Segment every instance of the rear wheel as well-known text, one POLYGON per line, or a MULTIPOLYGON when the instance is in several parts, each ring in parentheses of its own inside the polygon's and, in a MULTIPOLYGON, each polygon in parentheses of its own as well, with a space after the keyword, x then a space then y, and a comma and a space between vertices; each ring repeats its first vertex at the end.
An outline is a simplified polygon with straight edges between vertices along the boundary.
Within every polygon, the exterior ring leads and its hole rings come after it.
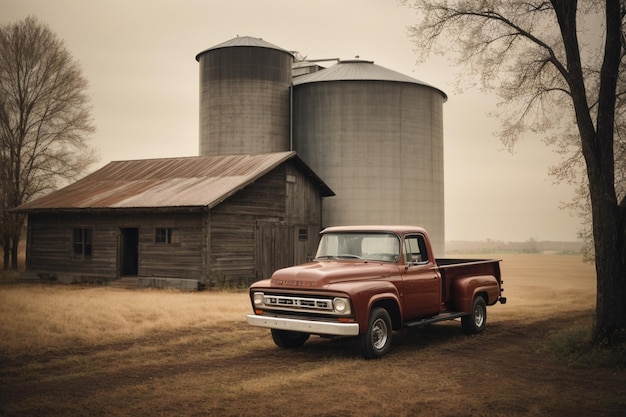
POLYGON ((295 348, 300 347, 307 341, 310 335, 307 333, 296 332, 276 329, 271 329, 272 338, 275 344, 279 347, 285 349, 295 348))
POLYGON ((487 315, 486 304, 484 298, 481 296, 477 296, 474 300, 472 309, 472 313, 468 315, 461 318, 462 329, 468 334, 477 334, 483 331, 486 325, 487 315))
POLYGON ((375 308, 370 314, 367 331, 359 336, 359 351, 364 358, 370 359, 382 357, 388 352, 391 346, 392 336, 392 327, 390 317, 386 309, 382 308, 375 308))

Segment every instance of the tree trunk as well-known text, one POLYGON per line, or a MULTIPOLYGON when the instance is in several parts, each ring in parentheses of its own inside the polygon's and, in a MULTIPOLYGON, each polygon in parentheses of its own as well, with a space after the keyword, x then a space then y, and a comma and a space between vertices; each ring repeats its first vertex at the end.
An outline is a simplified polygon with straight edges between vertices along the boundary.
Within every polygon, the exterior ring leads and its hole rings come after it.
POLYGON ((10 260, 10 250, 8 241, 6 241, 3 247, 3 267, 4 271, 9 270, 10 260))
POLYGON ((606 35, 604 56, 600 76, 600 84, 595 142, 589 143, 589 148, 594 151, 586 157, 589 179, 595 182, 590 188, 592 204, 593 227, 596 255, 597 293, 596 318, 594 328, 594 337, 597 344, 612 344, 621 340, 626 330, 626 263, 623 255, 625 251, 624 228, 624 213, 618 203, 615 188, 614 155, 614 136, 616 85, 622 48, 621 39, 621 9, 619 0, 606 0, 606 35))
POLYGON ((626 236, 626 230, 624 224, 624 211, 615 204, 611 204, 597 191, 592 191, 593 232, 595 241, 597 284, 596 312, 593 335, 596 344, 611 344, 621 341, 625 335, 626 323, 626 248, 624 244, 626 236))
POLYGON ((19 244, 21 236, 17 235, 12 238, 11 243, 11 269, 16 271, 19 267, 19 244))

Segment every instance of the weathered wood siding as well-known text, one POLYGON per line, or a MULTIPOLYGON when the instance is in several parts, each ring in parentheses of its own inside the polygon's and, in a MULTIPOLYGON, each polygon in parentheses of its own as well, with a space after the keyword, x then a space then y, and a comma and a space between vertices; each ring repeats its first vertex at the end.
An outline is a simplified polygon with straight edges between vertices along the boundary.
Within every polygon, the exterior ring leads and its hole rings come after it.
POLYGON ((189 279, 194 279, 204 282, 204 274, 205 239, 205 231, 203 227, 203 218, 209 214, 205 212, 188 212, 190 213, 153 214, 146 216, 144 233, 140 228, 139 249, 139 275, 146 277, 171 277, 189 279), (155 228, 171 228, 178 234, 177 241, 169 244, 161 243, 155 243, 155 228))
POLYGON ((112 210, 95 214, 81 213, 29 213, 29 225, 27 251, 27 270, 77 281, 96 280, 116 280, 120 274, 119 256, 120 228, 138 228, 138 276, 171 277, 195 279, 201 280, 203 276, 204 254, 203 246, 206 235, 203 218, 208 214, 199 212, 179 213, 116 213, 112 210), (75 228, 93 228, 93 252, 91 259, 77 259, 73 257, 72 242, 72 233, 75 228), (173 228, 178 233, 179 241, 171 244, 155 243, 155 228, 173 228))
POLYGON ((297 260, 295 255, 296 237, 295 227, 284 223, 268 222, 258 222, 256 233, 255 264, 256 279, 269 278, 274 271, 280 268, 287 267, 301 262, 297 260))
POLYGON ((287 179, 286 183, 287 193, 286 220, 288 223, 296 226, 294 241, 294 263, 297 264, 306 262, 312 259, 315 255, 319 241, 319 233, 321 230, 321 219, 322 201, 319 186, 303 175, 302 171, 297 169, 293 164, 287 164, 287 179), (301 229, 305 229, 306 233, 301 233, 301 229))
POLYGON ((253 184, 247 187, 212 210, 210 214, 211 229, 210 273, 209 277, 210 285, 229 285, 246 286, 257 280, 269 277, 273 271, 279 268, 305 262, 313 257, 317 246, 320 227, 321 199, 319 187, 312 182, 290 161, 281 165, 253 184), (299 233, 304 229, 307 233, 299 233))
POLYGON ((246 286, 257 279, 255 260, 256 234, 257 221, 265 221, 276 223, 284 222, 285 216, 285 169, 283 164, 260 179, 239 192, 211 210, 211 227, 210 274, 209 279, 211 285, 220 285, 224 284, 246 286))
POLYGON ((27 269, 52 276, 80 281, 92 279, 108 280, 117 278, 117 231, 111 227, 102 227, 103 220, 95 216, 80 214, 70 214, 57 213, 53 214, 28 214, 27 269), (72 246, 72 234, 74 228, 93 228, 93 253, 92 258, 87 260, 74 258, 72 246))

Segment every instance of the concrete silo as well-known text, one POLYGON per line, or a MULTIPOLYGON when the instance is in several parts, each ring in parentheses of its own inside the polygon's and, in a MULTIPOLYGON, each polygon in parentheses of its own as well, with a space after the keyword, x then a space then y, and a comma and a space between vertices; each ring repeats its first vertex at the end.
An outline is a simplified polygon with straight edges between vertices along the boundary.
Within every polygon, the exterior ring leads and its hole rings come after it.
POLYGON ((447 98, 444 92, 412 78, 377 65, 370 61, 352 60, 340 62, 326 69, 293 79, 293 149, 335 192, 337 196, 323 200, 323 226, 355 224, 414 224, 423 226, 429 231, 437 253, 443 254, 445 238, 444 209, 443 120, 443 104, 447 98))
POLYGON ((293 54, 261 39, 250 37, 237 37, 199 53, 196 58, 200 65, 200 98, 199 155, 204 156, 235 154, 254 154, 285 151, 290 150, 290 88, 292 79, 291 70, 293 54))

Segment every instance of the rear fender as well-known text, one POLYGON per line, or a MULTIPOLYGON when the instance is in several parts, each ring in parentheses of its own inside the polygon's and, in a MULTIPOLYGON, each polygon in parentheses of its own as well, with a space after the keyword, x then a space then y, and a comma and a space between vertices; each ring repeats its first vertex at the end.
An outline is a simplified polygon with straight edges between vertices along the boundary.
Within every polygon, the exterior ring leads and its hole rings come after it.
POLYGON ((452 285, 452 297, 454 310, 469 313, 472 311, 474 298, 479 294, 483 295, 487 305, 492 305, 496 303, 500 293, 499 283, 493 275, 476 276, 457 278, 452 285))

